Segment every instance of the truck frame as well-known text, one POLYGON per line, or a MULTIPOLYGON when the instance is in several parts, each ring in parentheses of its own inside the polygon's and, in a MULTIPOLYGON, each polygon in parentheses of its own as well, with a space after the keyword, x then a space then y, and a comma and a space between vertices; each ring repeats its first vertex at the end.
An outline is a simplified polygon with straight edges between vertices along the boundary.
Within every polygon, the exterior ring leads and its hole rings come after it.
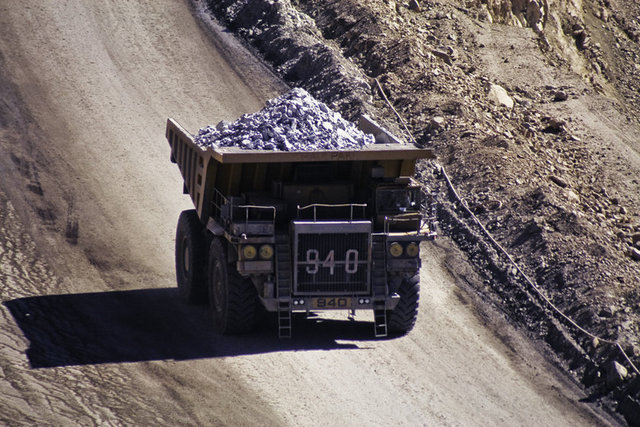
POLYGON ((364 115, 357 124, 360 129, 375 136, 377 142, 356 150, 284 151, 246 150, 235 147, 205 148, 194 142, 194 136, 172 119, 167 120, 166 137, 171 147, 171 160, 178 165, 184 181, 184 193, 189 195, 196 209, 181 212, 176 233, 176 274, 179 296, 191 303, 209 303, 215 327, 222 335, 252 331, 264 311, 277 313, 278 333, 281 338, 291 337, 292 313, 329 310, 373 310, 375 337, 385 336, 389 333, 405 334, 413 328, 418 314, 420 254, 420 242, 436 238, 427 196, 414 177, 416 160, 434 157, 432 151, 403 143, 364 115))

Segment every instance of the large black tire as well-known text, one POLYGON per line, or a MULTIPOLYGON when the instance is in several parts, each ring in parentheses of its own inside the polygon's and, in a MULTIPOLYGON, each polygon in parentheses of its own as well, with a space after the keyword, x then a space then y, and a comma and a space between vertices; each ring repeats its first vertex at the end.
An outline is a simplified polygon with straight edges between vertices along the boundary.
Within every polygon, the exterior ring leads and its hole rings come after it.
POLYGON ((206 271, 207 249, 204 228, 200 222, 196 210, 186 210, 180 213, 176 234, 175 257, 176 273, 179 296, 188 303, 197 304, 201 304, 207 301, 206 271))
POLYGON ((416 322, 418 314, 419 300, 420 284, 419 273, 412 277, 403 280, 399 286, 398 293, 400 297, 400 301, 394 310, 387 313, 389 332, 396 334, 405 334, 412 330, 416 322))
POLYGON ((259 303, 259 299, 257 291, 250 279, 244 278, 240 275, 232 264, 228 264, 222 241, 218 238, 214 238, 209 249, 209 278, 208 282, 210 307, 215 329, 221 334, 230 335, 250 332, 255 329, 259 303))

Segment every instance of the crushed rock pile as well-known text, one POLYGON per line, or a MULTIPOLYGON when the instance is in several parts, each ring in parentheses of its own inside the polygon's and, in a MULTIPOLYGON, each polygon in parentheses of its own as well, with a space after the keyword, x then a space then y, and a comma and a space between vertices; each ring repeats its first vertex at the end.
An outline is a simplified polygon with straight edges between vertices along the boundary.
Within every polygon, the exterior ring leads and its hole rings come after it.
POLYGON ((303 89, 296 88, 277 98, 267 101, 265 108, 256 113, 243 115, 233 123, 222 121, 214 127, 210 126, 200 129, 195 139, 196 143, 205 147, 238 147, 244 149, 252 149, 290 151, 305 151, 359 149, 365 145, 374 143, 374 136, 362 132, 352 123, 342 118, 341 114, 333 111, 323 103, 318 101, 303 89))

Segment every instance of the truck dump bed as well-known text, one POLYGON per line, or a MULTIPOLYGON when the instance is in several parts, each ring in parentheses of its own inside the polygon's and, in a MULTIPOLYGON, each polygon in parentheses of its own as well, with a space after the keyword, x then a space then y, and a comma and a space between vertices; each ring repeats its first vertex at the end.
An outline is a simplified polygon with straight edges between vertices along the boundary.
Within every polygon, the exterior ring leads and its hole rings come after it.
POLYGON ((208 206, 212 200, 214 188, 227 197, 236 195, 244 191, 259 191, 275 177, 287 179, 292 170, 292 164, 307 162, 340 162, 339 167, 348 169, 355 182, 365 182, 370 179, 372 169, 378 167, 387 178, 410 177, 414 175, 416 160, 421 159, 433 159, 434 155, 432 150, 401 143, 393 136, 365 116, 359 124, 360 130, 376 135, 376 140, 389 141, 367 145, 358 150, 279 151, 255 150, 248 150, 235 147, 205 148, 196 143, 193 135, 171 118, 167 120, 166 137, 171 147, 171 160, 178 165, 184 180, 184 192, 190 196, 201 219, 207 218, 208 206))

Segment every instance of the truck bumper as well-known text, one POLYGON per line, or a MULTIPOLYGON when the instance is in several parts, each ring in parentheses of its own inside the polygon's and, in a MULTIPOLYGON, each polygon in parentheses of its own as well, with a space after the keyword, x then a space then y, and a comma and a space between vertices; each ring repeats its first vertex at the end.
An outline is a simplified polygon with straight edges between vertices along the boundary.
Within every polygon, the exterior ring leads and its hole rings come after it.
MULTIPOLYGON (((305 296, 295 297, 295 296, 282 300, 289 302, 293 311, 314 311, 337 310, 355 310, 374 309, 373 298, 370 296, 305 296)), ((267 311, 272 312, 278 311, 279 298, 266 298, 260 297, 261 301, 267 311)), ((385 305, 387 310, 394 310, 400 299, 399 295, 395 294, 385 297, 385 305)))

